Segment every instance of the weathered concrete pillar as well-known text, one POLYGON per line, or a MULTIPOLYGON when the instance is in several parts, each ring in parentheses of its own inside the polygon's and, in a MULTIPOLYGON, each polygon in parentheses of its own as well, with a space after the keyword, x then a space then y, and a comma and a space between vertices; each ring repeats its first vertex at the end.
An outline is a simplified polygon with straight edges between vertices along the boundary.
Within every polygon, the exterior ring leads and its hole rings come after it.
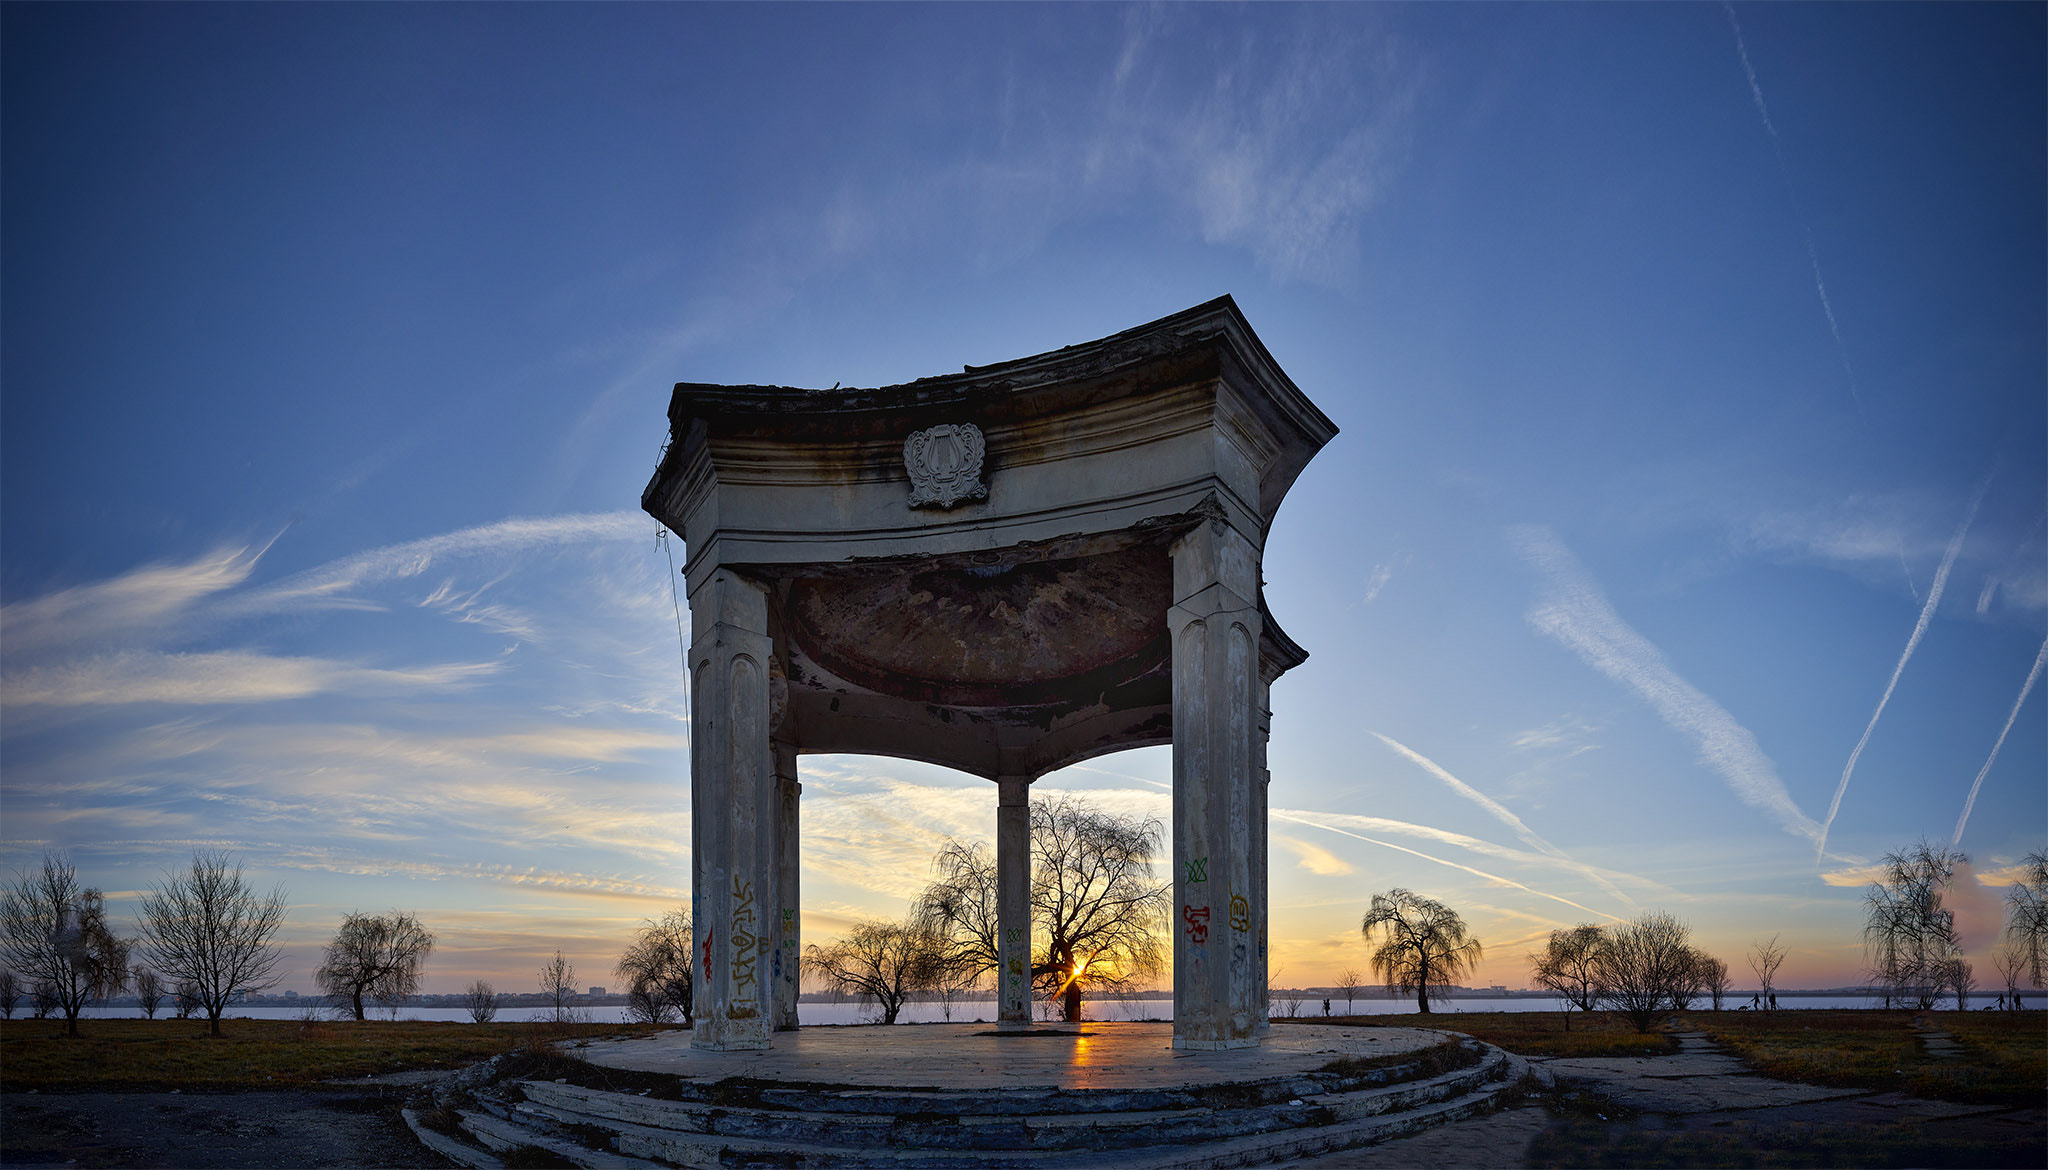
POLYGON ((693 699, 692 770, 693 920, 700 960, 692 1047, 723 1050, 768 1048, 772 994, 769 972, 776 890, 776 780, 770 742, 770 659, 765 590, 760 585, 723 568, 714 570, 690 592, 693 631, 690 655, 693 699))
POLYGON ((1184 1049, 1219 1049, 1257 1046, 1257 991, 1264 981, 1257 948, 1264 916, 1254 914, 1253 851, 1254 727, 1261 619, 1257 605, 1257 556, 1253 542, 1222 520, 1211 520, 1179 539, 1172 548, 1175 605, 1168 612, 1173 672, 1174 944, 1174 1047, 1184 1049))
POLYGON ((1270 1030, 1270 963, 1268 957, 1269 904, 1268 895, 1269 842, 1268 835, 1268 805, 1270 774, 1267 757, 1271 721, 1270 680, 1262 666, 1256 693, 1256 719, 1254 735, 1255 760, 1253 794, 1251 884, 1255 893, 1252 899, 1252 912, 1257 925, 1255 971, 1257 985, 1255 1017, 1256 1032, 1262 1037, 1270 1030))
POLYGON ((773 1030, 792 1031, 798 1027, 798 1001, 800 993, 801 932, 799 802, 801 792, 795 744, 779 741, 772 745, 776 786, 776 884, 777 912, 772 927, 773 949, 769 967, 770 980, 774 990, 773 1030))
POLYGON ((1008 776, 999 778, 999 805, 997 822, 998 1024, 1000 1028, 1029 1027, 1032 1021, 1031 986, 1032 939, 1029 892, 1031 863, 1030 825, 1028 800, 1030 777, 1008 776))

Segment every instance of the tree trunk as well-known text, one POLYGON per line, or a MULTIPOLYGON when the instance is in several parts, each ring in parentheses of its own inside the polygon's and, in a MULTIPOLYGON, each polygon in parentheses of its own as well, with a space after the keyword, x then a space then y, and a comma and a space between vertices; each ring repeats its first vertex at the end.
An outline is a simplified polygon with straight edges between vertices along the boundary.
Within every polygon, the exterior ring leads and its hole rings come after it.
POLYGON ((220 1023, 220 1013, 216 1011, 209 1014, 209 1036, 219 1038, 222 1034, 220 1023))
POLYGON ((363 992, 361 986, 352 990, 352 1004, 354 1019, 358 1021, 364 1021, 366 1017, 363 1002, 363 992))
POLYGON ((1069 982, 1063 993, 1064 1016, 1068 1023, 1077 1023, 1081 1021, 1082 1001, 1081 991, 1078 982, 1069 982))
POLYGON ((76 1038, 80 1035, 77 1022, 78 1016, 77 1011, 73 1010, 66 1013, 66 1037, 76 1038))
POLYGON ((1430 1014, 1431 1010, 1428 997, 1427 984, 1422 984, 1417 989, 1419 1010, 1420 1014, 1430 1014))

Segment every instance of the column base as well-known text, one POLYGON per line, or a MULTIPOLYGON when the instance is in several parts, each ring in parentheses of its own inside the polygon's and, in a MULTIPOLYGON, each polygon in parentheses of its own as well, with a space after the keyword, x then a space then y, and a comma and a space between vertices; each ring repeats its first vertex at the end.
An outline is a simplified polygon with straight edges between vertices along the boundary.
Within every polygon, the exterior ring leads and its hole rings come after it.
POLYGON ((709 1051, 757 1051, 770 1049, 772 1045, 767 1038, 721 1041, 715 1041, 707 1039, 700 1039, 693 1035, 690 1045, 691 1049, 709 1051))
POLYGON ((1218 1051, 1261 1047, 1258 1037, 1223 1040, 1202 1040, 1175 1036, 1172 1047, 1177 1050, 1202 1051, 1218 1051))

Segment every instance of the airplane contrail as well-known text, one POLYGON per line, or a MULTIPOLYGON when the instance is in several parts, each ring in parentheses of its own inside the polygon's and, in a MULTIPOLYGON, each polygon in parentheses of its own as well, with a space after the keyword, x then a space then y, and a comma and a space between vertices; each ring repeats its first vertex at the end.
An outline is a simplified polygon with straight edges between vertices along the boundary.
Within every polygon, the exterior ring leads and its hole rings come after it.
POLYGON ((1564 644, 1590 666, 1639 694, 1669 727, 1695 742, 1702 762, 1717 772, 1742 801, 1773 816, 1787 832, 1816 840, 1820 827, 1797 807, 1754 735, 1721 706, 1677 674, 1662 652, 1620 617, 1574 555, 1548 528, 1526 524, 1509 530, 1510 542, 1543 575, 1539 595, 1525 617, 1532 627, 1564 644))
POLYGON ((1386 848, 1406 853, 1437 864, 1469 873, 1487 880, 1564 904, 1579 910, 1617 922, 1625 921, 1618 916, 1591 908, 1566 898, 1535 889, 1518 882, 1469 866, 1430 855, 1414 849, 1383 841, 1324 823, 1313 821, 1275 809, 1270 815, 1279 819, 1288 820, 1347 836, 1386 848))
POLYGON ((1435 762, 1386 735, 1371 731, 1376 738, 1450 787, 1454 792, 1478 805, 1510 828, 1529 845, 1577 870, 1608 893, 1633 906, 1633 901, 1617 887, 1590 867, 1584 867, 1531 829, 1509 809, 1463 782, 1435 762))
POLYGON ((1984 764, 1975 778, 1954 831, 1951 849, 1959 844, 1983 781, 1997 758, 2000 750, 2027 697, 2043 672, 2044 664, 2048 664, 2048 639, 2043 644, 2007 719, 1984 764))
POLYGON ((1950 541, 1932 582, 1914 629, 1864 732, 1847 760, 1817 839, 1816 863, 1824 852, 1829 831, 1841 805, 1855 767, 1897 685, 1903 671, 1929 626, 1943 594, 1947 580, 1990 482, 1988 475, 1979 485, 1962 523, 1950 541))

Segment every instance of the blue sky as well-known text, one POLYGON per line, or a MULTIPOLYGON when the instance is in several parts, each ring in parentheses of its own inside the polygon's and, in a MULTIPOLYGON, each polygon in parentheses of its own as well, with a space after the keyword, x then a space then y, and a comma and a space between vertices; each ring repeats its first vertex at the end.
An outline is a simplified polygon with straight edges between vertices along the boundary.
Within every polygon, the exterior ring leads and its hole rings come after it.
MULTIPOLYGON (((1271 609, 1313 658, 1274 688, 1272 887, 1276 981, 1309 985, 1365 961, 1356 926, 1371 893, 1403 885, 1461 908, 1489 949, 1479 982, 1525 985, 1524 955, 1552 927, 1670 909, 1740 974, 1751 941, 1780 933, 1793 986, 1856 978, 1862 866, 1922 835, 1974 859, 1957 899, 1973 955, 1985 956, 2007 868, 2048 839, 2048 561, 2043 10, 2037 6, 12 6, 1 12, 0 866, 63 848, 119 905, 198 845, 226 847, 291 895, 289 985, 308 990, 316 948, 347 910, 413 909, 441 934, 428 988, 523 987, 556 946, 599 984, 634 925, 688 895, 687 719, 668 556, 636 502, 661 446, 674 381, 874 386, 1059 348, 1231 293, 1282 366, 1344 430, 1298 480, 1266 547, 1271 609)), ((875 757, 805 757, 805 910, 812 937, 904 906, 943 837, 993 835, 993 785, 875 757)), ((1167 752, 1104 757, 1041 782, 1164 818, 1167 752)))

